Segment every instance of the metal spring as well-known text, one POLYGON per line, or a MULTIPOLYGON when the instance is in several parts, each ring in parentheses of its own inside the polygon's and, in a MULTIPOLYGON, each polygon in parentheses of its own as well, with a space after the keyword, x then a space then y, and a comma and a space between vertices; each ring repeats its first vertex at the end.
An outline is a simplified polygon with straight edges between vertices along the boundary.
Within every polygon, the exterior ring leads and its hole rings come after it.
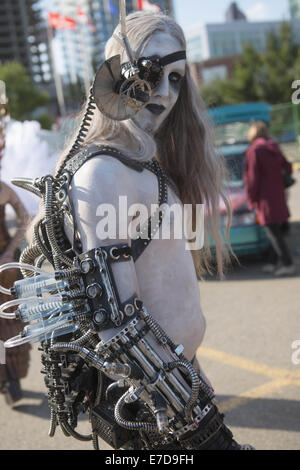
POLYGON ((61 264, 59 258, 58 260, 58 255, 59 251, 54 234, 54 231, 52 213, 53 192, 52 183, 53 179, 50 175, 45 178, 45 195, 44 199, 45 209, 45 224, 47 236, 50 244, 53 258, 53 261, 55 269, 61 269, 61 264))
MULTIPOLYGON (((97 333, 95 333, 91 330, 88 330, 85 334, 78 339, 72 342, 72 344, 79 345, 77 346, 82 346, 86 344, 91 340, 93 341, 94 340, 97 333)), ((97 345, 98 343, 100 341, 97 341, 97 345)))
POLYGON ((35 263, 35 266, 39 268, 41 268, 44 262, 45 260, 46 262, 46 259, 44 255, 40 255, 37 259, 35 263))
POLYGON ((92 437, 93 442, 93 446, 94 450, 98 451, 100 450, 99 445, 98 437, 97 433, 93 432, 92 437))
POLYGON ((128 394, 128 390, 118 401, 115 407, 114 414, 115 419, 120 426, 130 430, 136 430, 153 431, 157 431, 157 426, 153 424, 145 422, 133 422, 124 420, 121 414, 125 399, 128 394))
POLYGON ((77 269, 72 268, 74 269, 62 270, 61 270, 55 273, 55 279, 58 280, 67 279, 71 279, 75 278, 81 274, 81 270, 77 269))
MULTIPOLYGON (((170 347, 175 353, 176 346, 173 342, 163 330, 160 326, 149 313, 143 317, 144 320, 158 340, 159 341, 166 341, 170 347)), ((200 378, 200 386, 199 384, 200 389, 204 395, 210 399, 214 399, 214 393, 208 385, 200 378)), ((184 355, 185 354, 180 354, 179 357, 183 364, 186 365, 182 367, 189 366, 193 372, 197 375, 199 381, 199 377, 193 367, 188 360, 184 355)))
MULTIPOLYGON (((20 257, 20 263, 35 265, 35 260, 42 255, 40 249, 36 244, 32 244, 24 249, 21 254, 20 257)), ((25 270, 26 269, 21 268, 21 272, 24 278, 32 277, 34 276, 34 272, 25 270)))
POLYGON ((61 308, 62 304, 58 302, 50 302, 52 303, 43 304, 30 308, 29 310, 31 314, 37 314, 41 313, 46 312, 50 309, 57 310, 55 309, 61 308))
POLYGON ((65 431, 71 436, 78 440, 83 441, 91 441, 93 438, 92 434, 88 435, 82 435, 75 431, 69 424, 66 420, 62 420, 60 423, 62 429, 65 431))
POLYGON ((63 218, 61 214, 61 209, 56 205, 58 204, 53 204, 53 209, 54 215, 53 220, 54 232, 56 237, 57 243, 60 248, 62 252, 65 251, 66 247, 66 242, 64 233, 62 228, 63 226, 63 218))
POLYGON ((185 407, 185 413, 188 419, 190 419, 192 410, 199 396, 200 386, 200 380, 198 375, 190 363, 183 361, 175 361, 173 362, 168 364, 168 369, 172 370, 175 368, 181 367, 185 368, 188 372, 191 378, 192 382, 192 391, 191 396, 185 407))
MULTIPOLYGON (((90 324, 91 314, 88 312, 84 313, 79 313, 74 316, 74 321, 78 322, 79 324, 80 329, 85 329, 84 333, 85 334, 88 330, 85 328, 88 328, 90 324)), ((73 304, 74 308, 77 308, 78 306, 78 310, 81 306, 82 309, 84 306, 83 302, 79 307, 74 300, 73 304)))
POLYGON ((63 170, 66 162, 71 159, 74 155, 82 146, 84 142, 89 129, 90 123, 92 120, 96 106, 92 88, 91 87, 87 105, 87 106, 81 125, 74 143, 71 149, 58 170, 57 176, 61 176, 63 170))
POLYGON ((54 411, 52 407, 50 410, 50 425, 48 435, 49 437, 53 437, 55 434, 55 432, 57 424, 57 420, 55 411, 54 411))
POLYGON ((63 433, 66 437, 70 437, 70 435, 65 426, 66 419, 63 412, 62 411, 63 417, 60 417, 59 422, 59 424, 63 433))
POLYGON ((53 179, 50 175, 45 178, 45 219, 46 231, 52 251, 54 266, 54 268, 59 270, 62 266, 63 263, 68 266, 72 266, 72 261, 67 257, 63 254, 57 242, 54 229, 53 206, 53 189, 52 185, 53 179))
POLYGON ((147 325, 151 330, 157 339, 157 340, 163 344, 167 343, 173 351, 176 349, 176 345, 173 342, 167 335, 160 326, 149 313, 148 315, 144 317, 144 320, 147 325))
POLYGON ((44 245, 40 237, 39 230, 40 226, 42 221, 40 220, 34 227, 34 240, 36 244, 39 248, 41 252, 45 257, 52 265, 53 261, 51 254, 44 245))
POLYGON ((71 267, 73 264, 72 260, 70 258, 63 254, 66 250, 67 248, 66 243, 66 239, 63 228, 64 224, 63 223, 63 218, 61 212, 61 208, 57 207, 59 206, 53 202, 53 227, 54 233, 58 248, 62 254, 62 258, 64 263, 67 267, 71 267))
POLYGON ((75 289, 65 294, 67 299, 71 301, 74 299, 80 298, 84 296, 84 294, 81 289, 75 289))

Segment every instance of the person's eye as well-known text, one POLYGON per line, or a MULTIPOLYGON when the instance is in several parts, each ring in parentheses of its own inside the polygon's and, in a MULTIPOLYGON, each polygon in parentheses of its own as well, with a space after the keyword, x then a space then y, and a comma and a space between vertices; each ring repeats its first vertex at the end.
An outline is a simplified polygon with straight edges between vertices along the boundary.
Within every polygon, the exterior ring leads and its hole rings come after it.
POLYGON ((180 82, 181 82, 183 78, 180 74, 176 72, 173 72, 169 74, 169 81, 174 84, 180 84, 180 82))

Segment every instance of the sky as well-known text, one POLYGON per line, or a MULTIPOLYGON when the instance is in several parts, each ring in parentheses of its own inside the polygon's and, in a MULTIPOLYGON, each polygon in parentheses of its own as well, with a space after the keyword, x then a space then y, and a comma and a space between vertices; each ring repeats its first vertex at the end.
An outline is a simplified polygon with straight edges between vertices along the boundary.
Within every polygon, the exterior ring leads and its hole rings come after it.
MULTIPOLYGON (((177 21, 184 29, 200 23, 215 23, 224 22, 226 11, 232 0, 173 0, 175 11, 175 16, 177 21)), ((289 19, 289 4, 288 0, 236 0, 239 7, 246 15, 249 21, 263 21, 289 19)))

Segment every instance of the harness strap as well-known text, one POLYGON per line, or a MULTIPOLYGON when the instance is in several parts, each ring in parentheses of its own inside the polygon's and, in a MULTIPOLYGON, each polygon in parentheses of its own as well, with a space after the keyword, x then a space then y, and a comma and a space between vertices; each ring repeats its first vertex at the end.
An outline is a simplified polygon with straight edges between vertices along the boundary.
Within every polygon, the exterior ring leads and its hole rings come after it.
MULTIPOLYGON (((90 144, 83 148, 70 159, 61 167, 57 176, 62 176, 66 171, 69 177, 69 184, 77 171, 83 166, 85 162, 96 156, 105 155, 115 158, 126 166, 141 173, 146 169, 150 171, 156 175, 158 183, 158 188, 159 198, 157 211, 151 216, 141 229, 139 238, 132 241, 132 256, 134 261, 137 261, 148 246, 161 226, 163 218, 164 212, 160 209, 162 205, 168 203, 168 184, 177 193, 176 189, 164 173, 161 168, 157 160, 153 159, 149 162, 142 162, 130 158, 124 155, 116 149, 103 145, 90 144)), ((81 253, 81 247, 74 240, 74 250, 81 253)), ((75 219, 74 221, 74 227, 76 232, 75 219)))

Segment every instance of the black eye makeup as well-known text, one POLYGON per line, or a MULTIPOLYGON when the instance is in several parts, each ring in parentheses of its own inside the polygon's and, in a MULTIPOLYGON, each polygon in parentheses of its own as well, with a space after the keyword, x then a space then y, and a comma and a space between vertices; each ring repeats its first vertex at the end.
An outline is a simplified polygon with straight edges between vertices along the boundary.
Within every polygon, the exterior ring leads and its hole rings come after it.
POLYGON ((170 83, 174 85, 175 86, 179 86, 181 83, 184 77, 180 74, 177 72, 173 72, 169 74, 169 79, 170 83))

